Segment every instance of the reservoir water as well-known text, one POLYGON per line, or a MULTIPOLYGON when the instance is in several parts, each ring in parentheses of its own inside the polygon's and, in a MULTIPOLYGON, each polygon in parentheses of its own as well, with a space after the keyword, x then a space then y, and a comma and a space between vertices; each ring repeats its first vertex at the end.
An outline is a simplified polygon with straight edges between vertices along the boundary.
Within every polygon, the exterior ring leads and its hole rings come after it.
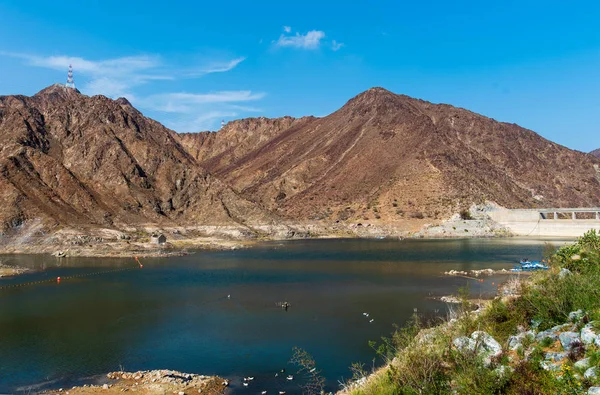
POLYGON ((301 378, 289 383, 274 377, 274 373, 284 368, 293 374, 294 366, 287 364, 296 345, 313 355, 330 391, 338 390, 338 382, 351 376, 348 366, 355 361, 371 366, 375 355, 367 342, 390 334, 394 324, 402 325, 416 311, 429 317, 446 315, 447 305, 433 298, 456 293, 459 287, 469 284, 473 295, 492 295, 501 276, 488 278, 482 283, 462 278, 442 276, 444 271, 489 268, 509 268, 522 257, 540 258, 545 242, 531 239, 464 239, 458 240, 317 240, 265 243, 248 249, 229 251, 202 251, 183 257, 143 259, 141 270, 133 259, 79 258, 58 259, 50 256, 0 256, 3 263, 25 266, 39 270, 12 278, 0 278, 0 287, 26 283, 30 285, 0 289, 0 393, 33 392, 101 380, 105 373, 117 370, 173 369, 189 373, 215 374, 232 379, 232 392, 243 394, 284 388, 290 393, 297 393, 301 378), (241 387, 241 376, 256 376, 254 388, 241 387), (283 300, 291 303, 287 312, 276 305, 283 300), (63 277, 60 284, 49 280, 63 277), (362 313, 369 312, 368 320, 362 313))

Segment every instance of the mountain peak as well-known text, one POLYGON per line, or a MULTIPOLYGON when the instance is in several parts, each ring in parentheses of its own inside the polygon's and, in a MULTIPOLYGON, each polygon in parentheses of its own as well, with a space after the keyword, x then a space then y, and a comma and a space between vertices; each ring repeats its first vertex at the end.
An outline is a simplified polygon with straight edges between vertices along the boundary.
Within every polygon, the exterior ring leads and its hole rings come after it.
POLYGON ((383 98, 390 97, 394 97, 399 96, 394 93, 384 88, 380 87, 373 87, 355 96, 355 99, 360 98, 364 98, 368 97, 370 98, 379 97, 383 98))
POLYGON ((78 89, 72 88, 68 88, 63 84, 56 83, 45 88, 40 91, 33 96, 37 97, 58 98, 62 98, 62 99, 76 96, 77 95, 81 95, 81 93, 78 89))

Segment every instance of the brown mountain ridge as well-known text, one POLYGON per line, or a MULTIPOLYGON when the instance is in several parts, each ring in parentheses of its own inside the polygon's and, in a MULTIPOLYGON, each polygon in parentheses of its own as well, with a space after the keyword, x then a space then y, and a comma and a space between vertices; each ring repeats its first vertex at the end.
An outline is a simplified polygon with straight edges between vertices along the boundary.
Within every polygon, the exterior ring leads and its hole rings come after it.
POLYGON ((135 230, 142 228, 192 227, 203 225, 244 228, 255 235, 261 228, 280 225, 333 226, 362 222, 391 227, 400 232, 447 218, 473 204, 497 204, 508 208, 599 206, 600 190, 598 170, 600 159, 561 146, 517 125, 504 123, 458 108, 398 95, 381 88, 373 88, 352 98, 339 110, 323 118, 250 118, 230 122, 219 131, 180 135, 143 115, 124 99, 111 100, 103 96, 89 97, 60 85, 53 85, 32 96, 0 96, 0 225, 0 239, 33 223, 40 223, 39 232, 46 233, 65 228, 80 230, 93 229, 135 230))
POLYGON ((262 118, 230 122, 222 131, 210 134, 185 135, 181 137, 182 143, 208 171, 227 182, 243 196, 293 220, 367 220, 389 223, 400 223, 409 218, 443 219, 475 203, 493 202, 507 208, 597 206, 600 199, 600 186, 595 168, 600 162, 590 156, 553 143, 533 132, 513 124, 504 123, 449 105, 431 103, 390 92, 382 88, 372 88, 348 101, 341 109, 323 118, 282 119, 270 120, 262 118), (269 139, 258 140, 255 136, 257 130, 262 130, 261 136, 269 139))
POLYGON ((31 97, 19 96, 0 96, 0 202, 0 230, 5 232, 33 219, 40 220, 49 228, 56 226, 124 228, 133 225, 152 224, 166 226, 207 224, 222 225, 242 223, 248 221, 271 223, 271 215, 256 205, 240 197, 225 184, 213 177, 196 162, 179 143, 175 133, 157 122, 145 117, 124 99, 112 100, 102 96, 89 97, 59 85, 53 85, 31 97))

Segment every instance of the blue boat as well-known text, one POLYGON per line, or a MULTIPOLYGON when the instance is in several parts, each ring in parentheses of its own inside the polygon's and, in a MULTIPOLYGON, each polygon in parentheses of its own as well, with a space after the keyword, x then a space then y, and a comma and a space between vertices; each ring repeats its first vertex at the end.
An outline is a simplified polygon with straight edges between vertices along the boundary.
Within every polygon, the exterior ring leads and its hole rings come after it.
POLYGON ((536 261, 530 261, 527 259, 522 259, 519 263, 519 265, 515 265, 515 267, 510 271, 513 272, 528 272, 542 270, 548 270, 549 268, 544 262, 536 261))

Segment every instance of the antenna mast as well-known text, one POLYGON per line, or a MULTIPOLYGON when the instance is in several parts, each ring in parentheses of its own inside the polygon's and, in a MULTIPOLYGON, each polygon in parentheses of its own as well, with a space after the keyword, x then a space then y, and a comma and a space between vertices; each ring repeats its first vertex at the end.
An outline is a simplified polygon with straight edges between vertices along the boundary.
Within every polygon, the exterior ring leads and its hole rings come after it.
POLYGON ((73 77, 73 69, 71 64, 69 65, 67 81, 65 85, 66 89, 67 88, 75 89, 75 85, 73 77))

